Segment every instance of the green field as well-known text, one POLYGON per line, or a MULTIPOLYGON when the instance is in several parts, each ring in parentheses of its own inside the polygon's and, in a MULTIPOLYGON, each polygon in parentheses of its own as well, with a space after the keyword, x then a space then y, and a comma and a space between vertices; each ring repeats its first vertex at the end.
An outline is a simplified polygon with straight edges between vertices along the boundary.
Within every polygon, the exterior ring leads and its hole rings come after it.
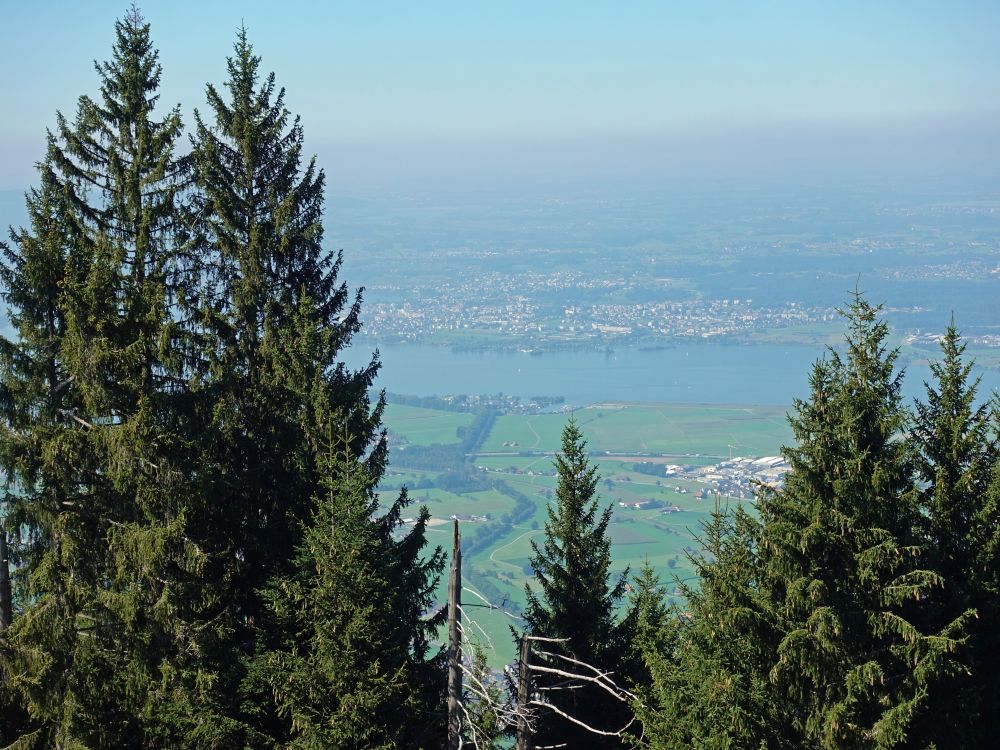
POLYGON ((473 421, 473 415, 469 413, 451 412, 389 403, 386 408, 383 422, 392 433, 405 437, 408 442, 416 445, 445 444, 458 442, 457 432, 459 428, 468 426, 473 421))
MULTIPOLYGON (((624 404, 604 404, 577 410, 574 415, 587 437, 590 450, 636 454, 641 453, 725 456, 730 450, 740 455, 767 455, 776 452, 778 446, 791 440, 791 433, 782 407, 624 404)), ((557 413, 530 415, 508 415, 500 417, 481 451, 491 453, 558 450, 561 431, 569 415, 557 413)))
MULTIPOLYGON (((775 455, 791 438, 783 407, 705 406, 647 404, 606 404, 575 411, 601 476, 599 491, 602 504, 612 504, 610 533, 614 571, 637 571, 647 559, 672 592, 678 582, 694 577, 688 553, 698 550, 697 536, 714 503, 694 498, 700 483, 638 473, 632 469, 636 461, 653 460, 698 465, 716 464, 718 457, 775 455), (617 503, 645 499, 658 500, 664 507, 644 511, 620 507, 617 503), (679 508, 680 512, 663 513, 670 505, 679 508), (660 459, 639 454, 664 454, 660 459)), ((451 537, 450 519, 454 514, 466 519, 460 523, 464 540, 472 540, 481 528, 501 528, 504 532, 483 549, 476 550, 463 561, 464 585, 507 611, 490 610, 471 592, 464 595, 469 632, 490 647, 490 662, 498 668, 516 657, 508 626, 518 624, 517 614, 524 603, 524 585, 530 583, 531 540, 541 540, 547 507, 557 483, 551 455, 518 455, 525 452, 555 452, 568 413, 501 415, 475 456, 471 456, 463 469, 490 487, 480 491, 450 492, 432 485, 458 467, 421 470, 393 468, 392 464, 379 489, 393 495, 405 484, 416 503, 427 506, 432 516, 427 536, 432 544, 449 548, 451 537), (516 502, 503 488, 531 499, 530 516, 512 525, 496 527, 503 515, 514 511, 516 502)), ((384 422, 391 433, 412 444, 458 444, 457 428, 471 423, 473 415, 390 405, 384 422)), ((444 599, 443 580, 438 597, 444 599)))

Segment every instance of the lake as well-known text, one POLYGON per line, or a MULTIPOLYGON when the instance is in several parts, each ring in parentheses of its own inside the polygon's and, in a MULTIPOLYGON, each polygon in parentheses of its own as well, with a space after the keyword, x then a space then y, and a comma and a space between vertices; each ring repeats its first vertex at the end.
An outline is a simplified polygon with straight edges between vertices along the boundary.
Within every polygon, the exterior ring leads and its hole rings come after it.
MULTIPOLYGON (((620 348, 607 353, 590 351, 556 351, 533 355, 519 352, 455 351, 430 345, 377 343, 369 339, 357 339, 344 355, 349 366, 360 366, 377 346, 383 365, 376 387, 407 395, 486 394, 504 393, 527 399, 534 396, 562 396, 572 405, 584 405, 606 401, 784 405, 807 395, 810 364, 824 352, 819 347, 773 345, 692 344, 660 349, 620 348)), ((922 394, 922 381, 931 377, 927 365, 909 364, 903 392, 909 398, 922 394)), ((1000 388, 1000 371, 982 369, 983 391, 1000 388)))

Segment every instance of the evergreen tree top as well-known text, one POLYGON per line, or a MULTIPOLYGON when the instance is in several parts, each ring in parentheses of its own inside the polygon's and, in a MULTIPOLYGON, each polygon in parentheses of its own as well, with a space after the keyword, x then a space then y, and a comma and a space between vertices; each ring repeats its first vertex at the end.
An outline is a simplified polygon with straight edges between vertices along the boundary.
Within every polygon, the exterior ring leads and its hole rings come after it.
MULTIPOLYGON (((552 649, 609 672, 621 669, 633 644, 627 642, 634 629, 636 616, 628 615, 619 623, 616 608, 624 595, 628 571, 614 579, 611 573, 611 542, 608 531, 612 510, 610 503, 602 509, 596 488, 599 480, 597 469, 589 464, 585 441, 576 420, 571 418, 562 433, 562 451, 554 459, 559 479, 554 501, 548 507, 542 544, 533 541, 531 562, 538 585, 537 593, 526 583, 527 606, 524 614, 529 634, 567 640, 552 645, 552 649)), ((593 686, 578 686, 568 697, 553 692, 549 698, 565 712, 616 732, 631 718, 629 708, 593 686)), ((540 744, 567 742, 574 747, 619 747, 621 740, 592 734, 556 715, 544 712, 534 740, 540 744)), ((540 685, 554 685, 554 679, 537 677, 540 685)), ((542 661, 559 666, 550 656, 542 661)))
POLYGON ((145 20, 137 6, 133 5, 124 17, 115 21, 115 40, 111 61, 93 63, 102 80, 101 92, 104 103, 112 111, 123 101, 135 106, 143 103, 151 110, 158 99, 157 91, 162 73, 162 68, 158 60, 159 55, 152 43, 149 23, 145 20))

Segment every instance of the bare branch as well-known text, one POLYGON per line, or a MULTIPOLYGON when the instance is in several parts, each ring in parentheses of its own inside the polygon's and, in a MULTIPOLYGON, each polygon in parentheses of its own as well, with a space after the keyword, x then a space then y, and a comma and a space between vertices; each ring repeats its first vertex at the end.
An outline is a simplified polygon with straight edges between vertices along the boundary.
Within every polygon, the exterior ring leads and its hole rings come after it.
POLYGON ((592 671, 597 675, 599 680, 603 680, 605 684, 630 698, 634 699, 636 696, 630 692, 618 686, 608 677, 614 672, 604 672, 589 664, 571 657, 551 652, 539 651, 540 654, 548 657, 561 659, 583 667, 592 671))
POLYGON ((58 413, 75 421, 79 424, 89 429, 95 429, 94 425, 81 418, 71 411, 66 409, 58 409, 58 413))
POLYGON ((622 729, 612 732, 596 729, 577 719, 566 713, 554 705, 538 701, 532 700, 531 704, 545 707, 550 709, 564 718, 574 723, 592 733, 604 736, 614 736, 621 737, 635 721, 634 716, 622 729))
POLYGON ((475 626, 484 637, 489 645, 490 649, 495 651, 495 649, 491 638, 481 626, 476 622, 474 618, 470 617, 459 604, 459 609, 461 613, 463 620, 470 622, 475 626))
POLYGON ((463 585, 462 590, 472 594, 482 601, 485 604, 481 605, 492 610, 499 610, 505 615, 513 619, 520 620, 525 619, 521 616, 513 613, 506 610, 501 606, 491 602, 479 592, 463 585))
POLYGON ((567 638, 551 638, 538 636, 526 635, 524 637, 531 641, 548 642, 567 642, 571 639, 567 638))
POLYGON ((553 668, 545 667, 531 663, 529 666, 531 670, 553 674, 568 678, 592 683, 600 687, 621 702, 628 702, 628 698, 622 695, 620 690, 609 686, 603 683, 600 679, 586 675, 580 675, 553 668))

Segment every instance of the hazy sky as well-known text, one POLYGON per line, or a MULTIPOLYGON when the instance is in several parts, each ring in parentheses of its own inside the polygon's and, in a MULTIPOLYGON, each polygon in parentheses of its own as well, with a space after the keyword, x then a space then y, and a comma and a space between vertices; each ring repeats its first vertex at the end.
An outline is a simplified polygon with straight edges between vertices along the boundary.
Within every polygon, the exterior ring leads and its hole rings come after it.
MULTIPOLYGON (((221 83, 236 28, 244 22, 266 69, 275 71, 292 110, 302 115, 311 151, 317 151, 335 186, 337 174, 347 184, 429 175, 445 177, 492 170, 514 176, 633 174, 656 175, 657 171, 844 167, 1000 170, 1000 2, 924 1, 650 2, 512 2, 238 2, 148 0, 141 6, 150 23, 164 69, 161 101, 204 108, 204 82, 221 83)), ((5 112, 0 122, 0 189, 26 187, 57 109, 71 115, 80 93, 96 93, 97 79, 90 61, 109 57, 115 18, 125 10, 124 2, 0 2, 0 96, 5 112)))

